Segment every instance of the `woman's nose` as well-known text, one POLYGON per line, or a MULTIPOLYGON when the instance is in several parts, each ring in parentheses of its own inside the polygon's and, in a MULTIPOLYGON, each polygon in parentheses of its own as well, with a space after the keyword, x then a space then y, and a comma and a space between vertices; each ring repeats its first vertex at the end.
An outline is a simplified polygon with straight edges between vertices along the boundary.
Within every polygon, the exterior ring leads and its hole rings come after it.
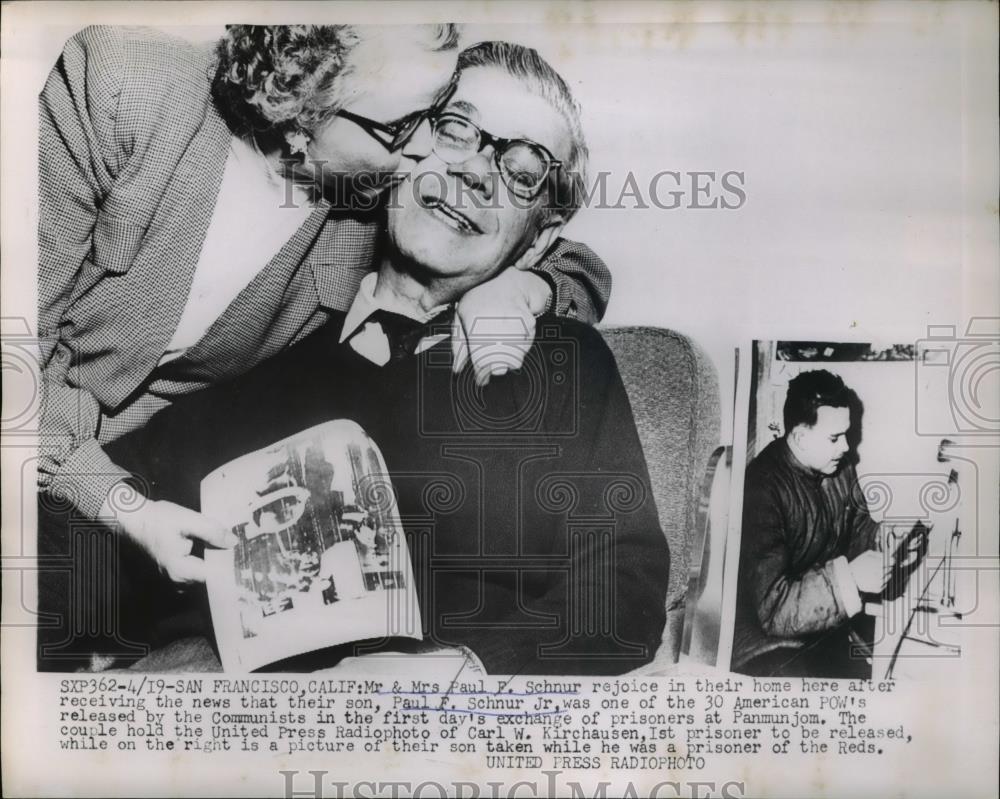
POLYGON ((424 119, 403 146, 402 151, 403 156, 417 162, 425 158, 430 155, 432 151, 433 137, 429 120, 424 119))

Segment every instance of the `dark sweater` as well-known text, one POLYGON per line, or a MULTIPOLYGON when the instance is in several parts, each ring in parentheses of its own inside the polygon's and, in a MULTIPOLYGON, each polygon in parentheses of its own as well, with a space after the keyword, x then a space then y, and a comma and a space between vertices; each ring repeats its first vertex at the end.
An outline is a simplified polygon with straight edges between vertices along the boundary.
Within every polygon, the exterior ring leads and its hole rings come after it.
POLYGON ((784 438, 771 442, 746 469, 737 608, 732 664, 735 669, 752 658, 779 647, 803 647, 814 636, 835 629, 849 620, 838 594, 832 561, 841 555, 850 560, 876 545, 878 524, 870 517, 852 465, 845 465, 833 476, 823 477, 797 462, 784 438))
POLYGON ((201 477, 230 460, 330 419, 356 421, 381 449, 392 478, 411 555, 426 637, 442 645, 468 645, 493 673, 621 673, 648 662, 654 655, 663 630, 669 554, 657 517, 647 471, 630 408, 614 359, 598 333, 586 325, 553 317, 539 319, 538 338, 521 369, 476 390, 469 368, 455 378, 447 340, 419 355, 379 367, 338 342, 344 316, 337 313, 329 325, 239 379, 187 397, 156 416, 144 430, 115 442, 113 456, 148 485, 152 497, 198 508, 201 477))

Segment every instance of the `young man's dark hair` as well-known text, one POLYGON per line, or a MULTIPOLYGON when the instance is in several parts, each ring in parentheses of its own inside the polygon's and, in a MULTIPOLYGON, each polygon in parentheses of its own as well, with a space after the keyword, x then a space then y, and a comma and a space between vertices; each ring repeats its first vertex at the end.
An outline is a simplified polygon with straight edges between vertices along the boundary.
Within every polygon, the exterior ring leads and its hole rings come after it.
POLYGON ((850 408, 853 418, 864 408, 856 392, 846 386, 840 377, 826 370, 815 370, 802 373, 790 380, 783 410, 784 432, 789 433, 798 425, 803 424, 810 427, 816 424, 818 407, 825 406, 850 408))

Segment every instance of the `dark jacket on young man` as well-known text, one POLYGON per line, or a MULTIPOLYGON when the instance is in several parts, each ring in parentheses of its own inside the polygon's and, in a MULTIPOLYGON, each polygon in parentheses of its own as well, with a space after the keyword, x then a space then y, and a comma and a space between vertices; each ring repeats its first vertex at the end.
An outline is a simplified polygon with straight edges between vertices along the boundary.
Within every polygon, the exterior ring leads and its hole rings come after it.
POLYGON ((732 664, 734 672, 750 661, 776 649, 802 649, 834 630, 845 625, 861 606, 857 590, 843 577, 847 562, 868 549, 877 548, 878 525, 870 516, 853 465, 845 464, 832 476, 820 475, 798 462, 784 438, 773 441, 749 464, 746 473, 737 607, 732 664))

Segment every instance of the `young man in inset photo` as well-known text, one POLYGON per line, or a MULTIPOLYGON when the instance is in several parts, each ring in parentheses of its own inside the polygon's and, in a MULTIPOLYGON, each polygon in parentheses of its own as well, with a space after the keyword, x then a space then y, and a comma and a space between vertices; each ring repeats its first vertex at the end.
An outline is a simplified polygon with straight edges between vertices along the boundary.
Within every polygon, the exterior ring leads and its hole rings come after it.
POLYGON ((785 435, 769 444, 749 464, 746 471, 737 605, 732 670, 751 675, 871 677, 870 651, 874 620, 862 615, 862 594, 881 595, 887 581, 880 541, 879 524, 872 519, 858 485, 854 463, 863 410, 861 399, 841 378, 823 369, 801 373, 790 381, 783 411, 785 435))

